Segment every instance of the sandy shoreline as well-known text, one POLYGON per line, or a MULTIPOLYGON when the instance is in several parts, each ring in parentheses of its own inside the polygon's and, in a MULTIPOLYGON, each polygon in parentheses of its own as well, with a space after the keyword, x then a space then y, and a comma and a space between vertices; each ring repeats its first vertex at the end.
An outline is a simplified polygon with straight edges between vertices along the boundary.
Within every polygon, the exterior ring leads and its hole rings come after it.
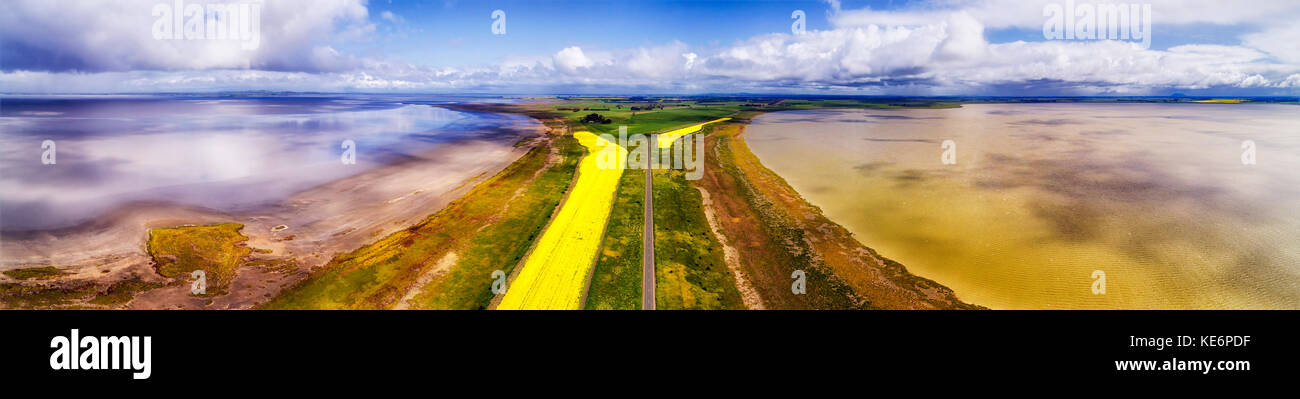
MULTIPOLYGON (((138 202, 124 205, 80 226, 48 231, 6 233, 0 244, 0 271, 52 265, 70 274, 44 283, 54 287, 92 282, 105 285, 135 276, 150 283, 171 281, 157 274, 144 245, 150 228, 234 222, 244 224, 242 234, 249 237, 247 246, 271 252, 252 255, 256 259, 296 261, 296 272, 289 273, 250 266, 240 267, 226 294, 212 298, 189 296, 189 284, 177 284, 140 293, 128 307, 140 309, 188 308, 240 309, 265 301, 334 257, 411 225, 443 208, 482 180, 505 168, 528 151, 529 146, 514 146, 523 138, 544 133, 544 124, 529 118, 509 126, 520 134, 490 139, 464 139, 446 143, 419 155, 295 193, 277 204, 249 211, 226 212, 162 202, 138 202)), ((15 283, 13 279, 0 274, 0 283, 15 283)), ((483 112, 462 107, 459 110, 483 112)))

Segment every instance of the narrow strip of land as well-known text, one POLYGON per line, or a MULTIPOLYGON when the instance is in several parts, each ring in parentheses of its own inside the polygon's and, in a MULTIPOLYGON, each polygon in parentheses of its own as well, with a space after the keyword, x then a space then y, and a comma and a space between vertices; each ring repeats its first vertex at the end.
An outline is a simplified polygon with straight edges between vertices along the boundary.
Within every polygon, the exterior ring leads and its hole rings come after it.
POLYGON ((646 157, 645 182, 643 249, 642 309, 645 310, 655 310, 655 292, 656 288, 655 279, 653 206, 653 178, 650 157, 646 157))
POLYGON ((626 150, 614 143, 607 141, 588 131, 574 132, 573 137, 588 150, 579 163, 577 179, 560 209, 542 235, 521 269, 498 304, 495 309, 516 309, 557 310, 580 309, 588 281, 613 204, 618 185, 625 168, 602 166, 597 159, 609 148, 612 159, 626 159, 626 150))

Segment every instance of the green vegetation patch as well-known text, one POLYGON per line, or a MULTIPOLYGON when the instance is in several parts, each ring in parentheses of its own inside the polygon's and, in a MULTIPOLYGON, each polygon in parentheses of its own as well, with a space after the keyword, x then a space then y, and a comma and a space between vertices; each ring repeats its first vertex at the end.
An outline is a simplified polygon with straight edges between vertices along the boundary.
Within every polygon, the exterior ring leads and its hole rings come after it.
POLYGON ((626 170, 620 181, 617 197, 611 213, 601 250, 593 272, 587 295, 585 308, 601 310, 635 310, 641 308, 642 256, 644 217, 644 170, 626 170))
POLYGON ((618 126, 628 126, 628 133, 653 133, 687 126, 697 123, 706 122, 731 115, 739 111, 743 102, 726 102, 702 106, 694 104, 661 108, 632 110, 632 105, 613 103, 594 103, 575 105, 561 105, 558 113, 569 120, 579 130, 588 130, 597 134, 618 134, 618 126), (600 118, 589 117, 594 111, 600 118), (564 111, 569 109, 579 109, 579 111, 564 111))
POLYGON ((277 258, 275 259, 255 259, 250 261, 245 264, 247 266, 259 267, 267 271, 275 273, 287 274, 295 272, 299 269, 299 265, 295 258, 277 258))
POLYGON ((655 257, 656 263, 656 307, 660 309, 746 309, 737 287, 725 261, 722 248, 712 233, 704 213, 702 195, 686 181, 684 172, 675 170, 656 170, 653 174, 654 186, 655 257))
POLYGON ((146 282, 137 277, 116 282, 109 287, 106 292, 90 300, 89 304, 99 305, 112 307, 126 304, 130 302, 138 293, 162 287, 166 284, 146 282))
POLYGON ((3 274, 11 278, 18 280, 42 280, 58 278, 69 273, 64 272, 53 266, 48 266, 44 267, 38 267, 10 270, 4 271, 3 274))
POLYGON ((78 302, 95 294, 97 290, 93 284, 86 283, 65 287, 49 287, 38 285, 30 285, 14 283, 0 284, 0 303, 6 308, 32 309, 37 308, 53 308, 64 307, 78 302))
MULTIPOLYGON (((543 172, 519 195, 513 198, 499 219, 474 236, 459 258, 455 267, 442 278, 435 279, 425 286, 412 302, 413 308, 430 309, 486 309, 495 295, 491 290, 493 272, 498 269, 509 275, 525 256, 535 240, 539 237, 570 186, 579 160, 585 152, 573 136, 555 137, 554 144, 558 147, 561 161, 543 172)), ((506 185, 512 196, 519 184, 506 185)))
POLYGON ((150 230, 147 249, 152 258, 159 273, 166 277, 187 277, 195 270, 203 270, 206 276, 208 291, 207 296, 213 296, 223 292, 235 275, 235 271, 253 250, 243 244, 249 239, 238 231, 244 226, 236 223, 226 223, 206 226, 186 226, 171 228, 156 228, 150 230))
POLYGON ((631 97, 627 98, 571 98, 568 102, 546 106, 546 110, 567 119, 571 124, 598 134, 616 134, 619 126, 628 126, 629 133, 652 133, 735 115, 741 112, 768 112, 785 110, 831 108, 884 109, 917 108, 940 109, 961 107, 961 102, 957 100, 917 98, 846 98, 812 99, 736 98, 729 97, 684 99, 631 97))

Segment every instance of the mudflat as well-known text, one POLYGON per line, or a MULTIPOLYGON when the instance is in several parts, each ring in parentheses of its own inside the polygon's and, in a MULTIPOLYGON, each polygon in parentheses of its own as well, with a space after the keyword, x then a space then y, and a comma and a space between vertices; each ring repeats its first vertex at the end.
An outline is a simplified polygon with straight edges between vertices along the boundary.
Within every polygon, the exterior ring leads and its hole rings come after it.
MULTIPOLYGON (((489 137, 448 140, 432 148, 368 170, 294 193, 281 201, 245 210, 224 211, 164 201, 135 201, 119 206, 88 222, 60 229, 4 233, 1 271, 53 266, 66 273, 57 279, 43 282, 48 287, 97 285, 102 287, 127 278, 159 283, 167 281, 153 270, 153 262, 145 247, 149 230, 155 228, 223 223, 243 223, 242 234, 248 237, 246 245, 254 250, 252 260, 281 267, 240 267, 230 283, 230 293, 214 297, 190 296, 190 284, 174 284, 140 293, 128 306, 132 308, 207 308, 228 309, 247 308, 266 300, 334 257, 411 225, 463 195, 478 182, 502 170, 531 148, 515 144, 528 137, 543 134, 543 125, 525 117, 502 128, 510 134, 494 134, 489 137)), ((15 279, 0 275, 0 283, 18 283, 15 279)))

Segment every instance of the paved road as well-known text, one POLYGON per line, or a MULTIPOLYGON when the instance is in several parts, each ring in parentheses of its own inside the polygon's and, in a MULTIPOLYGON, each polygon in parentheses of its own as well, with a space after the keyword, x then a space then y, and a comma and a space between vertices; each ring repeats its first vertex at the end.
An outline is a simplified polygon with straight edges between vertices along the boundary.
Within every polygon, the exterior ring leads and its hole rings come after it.
POLYGON ((643 239, 643 263, 642 298, 642 310, 656 310, 655 291, 656 287, 655 274, 654 245, 653 210, 652 171, 648 156, 645 172, 644 224, 643 239))

